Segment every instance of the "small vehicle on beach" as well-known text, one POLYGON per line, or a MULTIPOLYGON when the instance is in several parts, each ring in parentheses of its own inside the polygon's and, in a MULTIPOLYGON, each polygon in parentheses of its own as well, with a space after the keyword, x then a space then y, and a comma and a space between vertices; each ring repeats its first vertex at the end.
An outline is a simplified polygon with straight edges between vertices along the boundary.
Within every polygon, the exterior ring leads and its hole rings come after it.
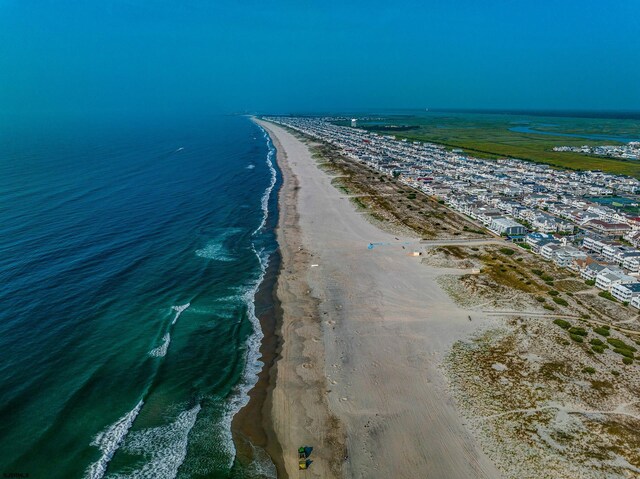
POLYGON ((307 457, 306 452, 304 447, 299 447, 298 451, 299 469, 302 470, 306 470, 307 468, 307 457))

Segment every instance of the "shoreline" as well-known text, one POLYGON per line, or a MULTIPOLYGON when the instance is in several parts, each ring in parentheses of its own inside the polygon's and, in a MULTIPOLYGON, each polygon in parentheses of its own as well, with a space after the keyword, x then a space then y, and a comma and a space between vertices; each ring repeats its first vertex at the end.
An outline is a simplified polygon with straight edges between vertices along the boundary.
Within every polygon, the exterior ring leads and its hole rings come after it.
MULTIPOLYGON (((276 251, 272 254, 263 279, 256 292, 254 299, 258 319, 263 336, 259 350, 260 356, 263 366, 257 375, 256 384, 247 392, 248 402, 232 418, 231 429, 236 455, 232 471, 239 469, 243 471, 252 464, 258 464, 268 459, 274 467, 278 478, 285 477, 282 461, 282 451, 276 438, 271 418, 271 393, 275 385, 277 365, 276 364, 281 351, 282 343, 280 330, 282 322, 282 311, 277 292, 278 279, 282 269, 282 258, 279 244, 276 251), (263 457, 260 451, 267 454, 268 458, 263 457)), ((278 162, 277 167, 280 172, 282 182, 277 190, 277 222, 274 229, 277 236, 281 218, 280 209, 280 195, 284 185, 282 172, 278 162)), ((270 137, 276 151, 277 146, 270 137)))
POLYGON ((262 282, 255 296, 256 309, 261 308, 257 315, 263 335, 260 347, 261 360, 264 365, 257 376, 257 383, 247 392, 248 400, 247 404, 234 415, 231 424, 231 431, 237 454, 232 471, 239 467, 243 470, 253 462, 266 459, 256 456, 256 448, 263 450, 268 456, 276 469, 279 478, 282 468, 280 459, 282 454, 274 433, 269 413, 270 407, 270 393, 275 383, 275 365, 280 352, 279 324, 281 323, 281 313, 280 306, 275 290, 281 265, 279 249, 274 252, 262 282))

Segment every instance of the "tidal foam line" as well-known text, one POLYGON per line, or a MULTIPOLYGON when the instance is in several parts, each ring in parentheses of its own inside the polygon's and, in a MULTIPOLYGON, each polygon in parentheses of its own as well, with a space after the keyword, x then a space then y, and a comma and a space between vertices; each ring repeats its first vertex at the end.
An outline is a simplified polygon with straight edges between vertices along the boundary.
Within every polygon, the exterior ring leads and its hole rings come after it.
POLYGON ((276 183, 277 177, 276 171, 272 160, 276 151, 273 145, 270 137, 264 129, 260 127, 266 140, 269 151, 268 152, 266 162, 270 171, 270 181, 269 185, 265 190, 261 199, 261 204, 263 215, 261 222, 257 229, 253 233, 253 235, 257 234, 265 226, 269 211, 268 210, 268 204, 271 193, 276 183))
POLYGON ((96 436, 91 445, 98 447, 101 452, 101 456, 97 461, 90 465, 85 474, 85 479, 101 479, 105 475, 107 468, 109 462, 125 438, 135 419, 143 405, 143 401, 141 399, 138 404, 130 411, 96 436))
MULTIPOLYGON (((264 278, 269 261, 269 254, 263 249, 258 252, 252 242, 251 247, 260 264, 260 272, 256 280, 243 292, 242 297, 247 309, 247 315, 252 325, 252 332, 247 341, 247 349, 244 368, 241 379, 235 391, 231 396, 229 400, 226 413, 222 421, 224 429, 228 436, 225 442, 227 446, 230 459, 229 467, 233 462, 236 452, 231 435, 231 422, 234 415, 248 403, 249 398, 248 393, 257 383, 259 373, 264 365, 261 360, 260 347, 264 335, 255 311, 255 296, 264 278)), ((277 180, 277 174, 272 160, 276 151, 265 128, 259 127, 263 133, 268 149, 266 161, 270 171, 270 181, 261 198, 262 218, 259 226, 253 231, 252 236, 258 235, 266 224, 269 212, 268 205, 270 197, 277 180)))
POLYGON ((243 293, 242 297, 247 309, 247 316, 252 325, 252 333, 247 340, 247 346, 245 364, 241 379, 229 400, 226 413, 222 421, 223 428, 228 434, 225 442, 230 459, 229 468, 232 464, 236 454, 231 434, 231 423, 233 418, 238 411, 248 404, 249 399, 248 392, 257 384, 258 376, 264 365, 261 359, 260 347, 264 336, 255 308, 255 296, 264 278, 269 262, 269 254, 262 249, 259 253, 252 244, 252 249, 259 261, 261 268, 259 276, 243 293))
MULTIPOLYGON (((255 281, 243 292, 242 297, 247 309, 247 316, 252 325, 252 332, 247 341, 247 348, 244 368, 240 382, 229 400, 226 413, 222 421, 223 428, 228 435, 226 442, 230 459, 229 468, 233 463, 236 453, 231 434, 231 423, 234 415, 248 403, 249 399, 248 393, 257 384, 258 376, 264 365, 261 359, 260 348, 264 336, 255 308, 255 296, 265 276, 271 254, 263 248, 257 251, 254 242, 251 247, 260 264, 260 272, 255 281)), ((277 180, 277 174, 273 162, 276 151, 266 130, 260 127, 266 140, 269 151, 266 160, 271 175, 269 184, 262 195, 261 202, 263 216, 260 224, 252 234, 254 236, 261 232, 266 224, 269 212, 268 205, 270 197, 277 180)))

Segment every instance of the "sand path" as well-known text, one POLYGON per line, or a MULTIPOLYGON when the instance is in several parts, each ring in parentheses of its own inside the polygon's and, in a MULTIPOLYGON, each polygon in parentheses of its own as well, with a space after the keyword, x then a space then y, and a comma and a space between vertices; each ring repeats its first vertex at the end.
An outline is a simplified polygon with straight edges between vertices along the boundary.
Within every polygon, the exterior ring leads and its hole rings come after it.
POLYGON ((290 478, 299 476, 295 451, 299 445, 313 445, 312 463, 304 477, 403 478, 500 478, 499 473, 480 450, 465 427, 448 394, 438 364, 454 340, 464 337, 488 319, 475 313, 473 322, 468 321, 468 312, 459 308, 440 288, 434 279, 445 271, 420 264, 420 259, 407 255, 415 238, 395 237, 378 229, 357 212, 348 199, 330 184, 330 177, 318 169, 305 144, 277 125, 262 122, 276 142, 285 183, 281 192, 281 225, 279 236, 283 253, 283 269, 277 290, 283 306, 283 346, 273 398, 274 429, 284 451, 284 463, 290 478), (368 243, 384 243, 369 250, 368 243))

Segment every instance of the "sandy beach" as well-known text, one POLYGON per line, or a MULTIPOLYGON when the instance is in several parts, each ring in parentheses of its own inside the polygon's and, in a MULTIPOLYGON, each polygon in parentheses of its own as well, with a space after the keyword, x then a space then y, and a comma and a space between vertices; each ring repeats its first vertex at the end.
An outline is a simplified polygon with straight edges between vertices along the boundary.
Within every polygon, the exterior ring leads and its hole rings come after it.
POLYGON ((317 167, 306 145, 280 126, 258 121, 270 134, 276 146, 284 182, 280 194, 281 215, 278 234, 282 255, 282 267, 276 290, 282 305, 281 350, 271 408, 273 428, 283 451, 284 465, 289 477, 299 477, 296 450, 301 445, 314 447, 306 477, 403 478, 423 477, 446 478, 499 478, 500 474, 480 450, 455 407, 438 365, 455 340, 465 337, 489 320, 479 315, 470 323, 467 312, 456 305, 435 281, 445 270, 424 265, 409 253, 420 246, 417 238, 394 236, 375 227, 331 183, 331 178, 317 167))

